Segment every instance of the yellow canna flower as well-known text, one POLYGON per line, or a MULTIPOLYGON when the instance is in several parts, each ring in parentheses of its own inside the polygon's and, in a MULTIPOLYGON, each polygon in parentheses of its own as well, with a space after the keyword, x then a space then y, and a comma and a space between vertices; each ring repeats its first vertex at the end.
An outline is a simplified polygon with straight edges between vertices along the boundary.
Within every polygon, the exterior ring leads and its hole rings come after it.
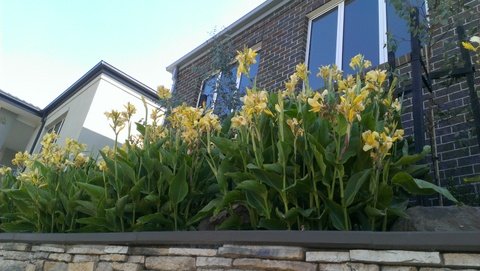
POLYGON ((18 152, 15 154, 15 158, 12 160, 12 164, 16 166, 21 167, 25 166, 26 162, 26 161, 30 159, 30 155, 29 153, 25 151, 26 152, 18 152))
POLYGON ((298 77, 299 78, 303 80, 303 81, 307 80, 307 79, 309 72, 305 63, 301 63, 296 65, 296 71, 295 73, 298 77))
POLYGON ((108 120, 109 119, 111 121, 110 126, 116 135, 117 134, 125 127, 125 125, 126 120, 124 117, 122 113, 116 110, 111 110, 110 112, 106 112, 104 113, 108 120))
POLYGON ((324 100, 329 91, 325 90, 322 93, 316 92, 312 98, 308 98, 307 101, 308 103, 311 107, 310 112, 321 112, 326 106, 324 102, 324 100))
POLYGON ((244 104, 242 108, 248 118, 253 117, 251 116, 262 114, 260 113, 265 113, 273 117, 273 113, 268 109, 268 94, 266 90, 258 91, 250 89, 247 89, 247 94, 242 99, 244 104))
POLYGON ((378 132, 369 130, 362 133, 362 137, 364 144, 363 149, 365 152, 370 150, 373 149, 379 148, 379 136, 378 132))
POLYGON ((236 128, 237 129, 248 124, 248 120, 243 115, 240 115, 232 117, 231 122, 231 124, 232 128, 236 128))
POLYGON ((398 141, 402 141, 403 139, 404 134, 404 130, 402 129, 398 129, 397 131, 396 129, 392 138, 393 142, 398 141))
POLYGON ((234 58, 238 61, 237 76, 237 77, 241 75, 242 74, 249 76, 249 70, 251 65, 256 63, 256 60, 257 52, 256 52, 250 48, 244 47, 243 51, 237 51, 237 56, 234 58))
POLYGON ((11 173, 12 171, 13 170, 9 167, 4 166, 0 168, 0 176, 2 175, 6 175, 11 173))
POLYGON ((290 95, 294 93, 296 85, 297 85, 299 80, 299 75, 298 77, 297 73, 295 73, 290 76, 290 80, 289 81, 285 83, 286 93, 288 95, 290 95))
POLYGON ((157 87, 157 94, 161 100, 167 100, 171 98, 172 96, 170 89, 167 88, 162 85, 161 85, 157 87))
POLYGON ((462 46, 466 49, 470 51, 476 52, 476 47, 474 47, 472 43, 463 41, 462 44, 462 46))
POLYGON ((97 163, 97 167, 98 167, 100 171, 104 172, 108 170, 108 167, 105 161, 103 160, 102 160, 97 163))

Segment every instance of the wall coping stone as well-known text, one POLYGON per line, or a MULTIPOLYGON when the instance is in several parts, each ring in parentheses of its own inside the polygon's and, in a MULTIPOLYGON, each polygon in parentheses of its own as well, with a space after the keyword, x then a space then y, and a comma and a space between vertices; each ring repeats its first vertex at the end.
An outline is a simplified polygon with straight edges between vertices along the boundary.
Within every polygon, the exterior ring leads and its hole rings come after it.
MULTIPOLYGON (((176 232, 165 231, 163 232, 139 232, 117 233, 0 233, 0 243, 59 244, 84 244, 90 246, 81 249, 77 246, 74 250, 81 250, 86 254, 103 254, 106 247, 100 245, 114 245, 145 246, 149 245, 166 246, 203 246, 207 245, 218 246, 225 244, 240 245, 289 246, 297 246, 305 248, 332 249, 377 249, 400 250, 424 250, 455 252, 480 252, 480 232, 475 231, 449 232, 403 232, 315 231, 180 231, 176 232), (97 245, 92 247, 91 243, 97 245)), ((20 250, 26 249, 23 245, 16 248, 20 250)), ((167 249, 164 254, 169 254, 167 249)))

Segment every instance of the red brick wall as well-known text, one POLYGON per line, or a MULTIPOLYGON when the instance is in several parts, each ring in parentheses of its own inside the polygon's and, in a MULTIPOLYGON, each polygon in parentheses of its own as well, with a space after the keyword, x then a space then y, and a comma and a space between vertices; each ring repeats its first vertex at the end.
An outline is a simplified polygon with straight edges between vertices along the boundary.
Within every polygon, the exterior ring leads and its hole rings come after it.
MULTIPOLYGON (((429 96, 433 95, 435 118, 434 122, 439 155, 440 175, 443 186, 450 182, 466 193, 473 193, 480 194, 480 185, 465 184, 461 181, 465 177, 480 174, 480 152, 476 139, 466 81, 464 77, 453 81, 449 79, 441 79, 433 81, 434 94, 430 94, 425 91, 425 114, 429 113, 429 96)), ((246 46, 252 46, 261 42, 261 58, 257 79, 257 86, 272 91, 282 87, 284 83, 293 72, 296 64, 305 61, 308 26, 308 19, 305 15, 329 1, 321 0, 293 0, 231 39, 234 49, 240 49, 246 46)), ((176 84, 176 99, 195 105, 205 75, 204 71, 211 67, 211 57, 208 53, 193 62, 179 69, 176 84)), ((453 25, 449 27, 437 28, 434 33, 434 38, 444 40, 434 44, 428 62, 432 71, 437 71, 444 68, 444 53, 459 54, 459 48, 449 49, 447 42, 458 39, 453 25)), ((408 90, 408 80, 400 87, 405 89, 404 113, 402 117, 403 125, 408 135, 413 135, 413 120, 411 100, 411 94, 408 90)), ((466 21, 470 17, 466 16, 464 22, 466 28, 480 27, 480 0, 473 0, 468 3, 477 14, 472 20, 466 21)), ((398 66, 401 76, 410 78, 409 56, 399 58, 402 65, 398 66)), ((480 93, 480 72, 475 72, 475 90, 480 93)), ((426 133, 426 143, 429 144, 430 133, 426 133)), ((427 204, 437 204, 433 197, 427 204)))

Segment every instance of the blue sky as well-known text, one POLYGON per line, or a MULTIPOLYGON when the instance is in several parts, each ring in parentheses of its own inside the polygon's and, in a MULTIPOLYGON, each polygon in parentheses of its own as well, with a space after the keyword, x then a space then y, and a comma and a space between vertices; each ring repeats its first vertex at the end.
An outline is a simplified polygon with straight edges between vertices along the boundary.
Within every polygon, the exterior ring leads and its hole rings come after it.
POLYGON ((101 60, 104 60, 154 89, 159 84, 170 86, 171 82, 170 74, 165 71, 165 67, 193 49, 211 36, 261 4, 265 0, 244 0, 238 1, 226 0, 178 0, 174 1, 162 0, 82 0, 71 1, 57 0, 29 1, 21 0, 0 0, 0 88, 16 96, 42 108, 50 102, 101 60))

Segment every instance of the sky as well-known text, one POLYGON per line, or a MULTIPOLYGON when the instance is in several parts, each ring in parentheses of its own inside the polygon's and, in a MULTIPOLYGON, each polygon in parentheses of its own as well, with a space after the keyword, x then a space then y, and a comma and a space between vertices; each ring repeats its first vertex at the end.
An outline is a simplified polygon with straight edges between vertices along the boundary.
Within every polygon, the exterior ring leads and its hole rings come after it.
POLYGON ((166 71, 166 67, 262 3, 264 0, 129 0, 0 0, 0 89, 41 108, 43 108, 99 62, 103 60, 150 87, 155 89, 159 85, 171 86, 171 74, 166 71))

